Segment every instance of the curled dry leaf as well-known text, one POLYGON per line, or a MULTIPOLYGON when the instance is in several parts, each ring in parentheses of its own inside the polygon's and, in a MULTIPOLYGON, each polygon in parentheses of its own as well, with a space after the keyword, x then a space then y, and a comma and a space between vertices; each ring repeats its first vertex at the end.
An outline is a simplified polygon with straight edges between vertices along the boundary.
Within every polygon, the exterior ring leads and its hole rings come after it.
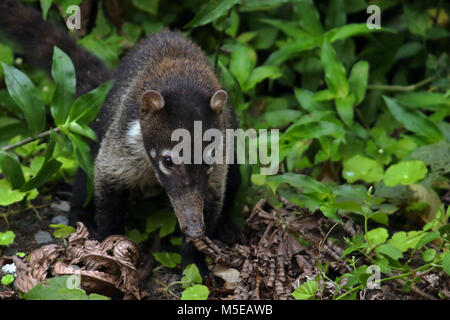
POLYGON ((25 293, 39 283, 45 281, 49 276, 81 275, 81 286, 88 294, 93 292, 109 296, 115 296, 122 291, 125 299, 141 299, 141 294, 138 288, 138 272, 136 267, 140 258, 139 247, 132 241, 124 236, 110 236, 101 243, 97 241, 88 239, 89 233, 87 229, 82 223, 78 222, 76 232, 69 236, 66 249, 56 244, 47 245, 33 251, 29 257, 29 261, 15 257, 4 257, 0 260, 1 266, 12 261, 16 264, 17 277, 15 283, 17 290, 25 293))

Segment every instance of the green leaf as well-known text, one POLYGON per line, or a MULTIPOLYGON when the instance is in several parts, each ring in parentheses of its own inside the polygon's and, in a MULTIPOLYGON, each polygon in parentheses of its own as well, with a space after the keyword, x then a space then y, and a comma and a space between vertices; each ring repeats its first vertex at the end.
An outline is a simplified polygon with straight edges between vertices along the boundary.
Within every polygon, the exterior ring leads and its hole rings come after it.
POLYGON ((146 227, 145 232, 150 233, 159 229, 159 236, 164 237, 174 232, 177 222, 175 215, 172 211, 159 211, 147 217, 146 223, 146 227))
POLYGON ((382 244, 385 243, 389 236, 388 231, 384 228, 379 227, 371 230, 366 233, 365 236, 366 241, 370 247, 374 247, 382 244))
POLYGON ((450 252, 447 252, 444 257, 442 263, 443 270, 448 274, 446 275, 450 275, 450 252))
POLYGON ((253 88, 257 84, 262 81, 266 79, 276 79, 282 76, 283 75, 281 71, 278 67, 274 66, 267 65, 267 66, 263 65, 256 68, 252 70, 245 83, 243 89, 245 91, 247 91, 253 88))
POLYGON ((403 255, 401 251, 399 249, 392 245, 388 244, 382 244, 375 249, 375 251, 379 253, 387 256, 393 259, 393 260, 397 260, 403 257, 403 255))
POLYGON ((148 12, 154 15, 157 15, 158 11, 158 8, 159 0, 132 0, 133 5, 137 7, 139 9, 143 11, 148 12))
POLYGON ((364 99, 368 82, 369 74, 369 63, 366 61, 358 61, 353 67, 350 73, 349 80, 349 88, 350 92, 352 92, 355 97, 355 105, 359 105, 364 99))
POLYGON ((390 98, 386 96, 382 96, 387 106, 394 118, 405 126, 409 130, 415 133, 420 136, 424 137, 430 144, 443 140, 443 135, 440 129, 422 113, 416 110, 410 109, 403 107, 394 99, 390 98))
POLYGON ((315 295, 318 290, 318 285, 317 281, 308 279, 306 282, 296 288, 294 292, 292 292, 292 297, 293 295, 295 299, 300 300, 313 300, 315 297, 315 295))
POLYGON ((1 169, 7 180, 10 182, 13 189, 17 189, 21 187, 25 182, 25 180, 19 160, 15 154, 11 153, 4 152, 3 150, 0 150, 0 163, 1 169))
POLYGON ((409 185, 414 183, 422 179, 426 176, 428 170, 423 162, 418 160, 413 160, 409 161, 403 161, 396 164, 392 165, 386 170, 384 174, 383 181, 385 185, 391 187, 400 184, 405 185, 409 185))
POLYGON ((56 229, 53 234, 54 237, 58 239, 63 239, 68 237, 73 233, 76 231, 74 227, 68 226, 64 224, 50 224, 50 227, 56 229))
POLYGON ((207 299, 209 295, 209 290, 206 286, 198 284, 195 285, 186 289, 182 292, 181 300, 207 300, 207 299))
POLYGON ((351 37, 358 35, 362 35, 380 31, 385 32, 394 32, 394 31, 386 28, 376 29, 369 29, 365 23, 361 23, 357 24, 347 24, 333 29, 328 31, 324 35, 324 37, 330 44, 339 40, 344 40, 351 37))
POLYGON ((177 264, 181 264, 181 255, 177 253, 159 252, 153 252, 152 254, 158 262, 159 262, 164 266, 168 268, 173 268, 177 266, 177 264))
POLYGON ((47 19, 47 15, 48 11, 50 8, 52 4, 53 0, 40 0, 41 7, 42 11, 43 19, 45 20, 47 19))
POLYGON ((5 232, 0 232, 0 245, 6 246, 11 244, 14 243, 15 235, 13 231, 10 230, 5 232))
POLYGON ((10 183, 6 180, 1 178, 0 183, 0 206, 7 206, 16 202, 22 201, 28 193, 17 191, 19 190, 13 190, 10 183))
POLYGON ((69 56, 57 47, 55 46, 54 48, 52 70, 52 76, 56 84, 53 100, 51 107, 51 112, 56 124, 59 125, 64 124, 69 114, 70 108, 75 98, 76 88, 76 79, 74 66, 69 56))
POLYGON ((28 126, 32 135, 35 135, 39 133, 45 128, 46 118, 46 114, 45 107, 42 102, 38 90, 27 76, 19 70, 11 66, 1 63, 5 74, 5 80, 8 91, 11 97, 24 114, 28 126))
POLYGON ((206 4, 202 6, 194 18, 188 23, 183 28, 192 28, 204 25, 209 23, 219 18, 227 13, 232 7, 240 2, 239 0, 210 0, 206 4))
POLYGON ((283 136, 286 139, 309 139, 318 138, 324 136, 330 136, 337 137, 342 135, 345 131, 342 127, 337 125, 334 123, 326 121, 322 121, 318 122, 312 122, 308 123, 296 122, 289 127, 283 136))
POLYGON ((424 251, 422 255, 423 259, 425 262, 429 262, 433 260, 435 258, 436 254, 436 250, 434 249, 428 249, 424 251))
POLYGON ((4 275, 1 279, 1 284, 2 284, 6 286, 12 283, 15 279, 13 275, 11 274, 6 274, 8 275, 4 275))
POLYGON ((243 96, 241 88, 239 83, 236 79, 226 67, 219 61, 218 60, 218 64, 220 72, 220 81, 223 85, 229 94, 230 95, 230 99, 233 105, 236 106, 240 105, 243 100, 243 96))
POLYGON ((202 278, 198 269, 196 265, 194 264, 188 264, 183 271, 183 276, 181 280, 183 288, 187 288, 195 284, 201 284, 202 282, 202 278))
POLYGON ((437 233, 438 232, 432 231, 427 233, 420 239, 415 247, 415 249, 420 249, 428 243, 438 239, 442 237, 437 233))
POLYGON ((388 241, 387 243, 392 245, 398 248, 401 252, 405 252, 409 249, 411 249, 415 248, 420 240, 425 234, 423 231, 411 231, 407 232, 401 231, 400 232, 396 232, 388 241))
POLYGON ((110 298, 96 294, 91 294, 88 296, 84 290, 75 288, 73 289, 69 288, 69 284, 71 284, 70 278, 71 276, 67 275, 65 276, 50 278, 40 283, 35 286, 30 290, 22 295, 23 298, 27 300, 109 300, 110 298))
POLYGON ((250 52, 249 48, 243 45, 239 45, 231 54, 230 67, 230 71, 238 81, 240 84, 241 88, 244 88, 244 85, 251 71, 252 63, 250 57, 250 52))
POLYGON ((320 38, 302 38, 293 42, 283 45, 279 50, 272 52, 263 65, 272 65, 279 66, 285 61, 295 56, 304 51, 307 51, 315 48, 319 46, 321 42, 320 43, 320 38))
POLYGON ((354 114, 353 110, 355 101, 355 98, 353 94, 351 94, 343 98, 336 98, 336 109, 340 117, 347 126, 351 127, 353 123, 353 118, 354 114))
POLYGON ((329 89, 339 97, 343 98, 347 96, 349 91, 349 85, 346 76, 346 72, 343 64, 337 57, 335 50, 333 48, 328 42, 324 41, 322 46, 321 57, 321 61, 323 65, 325 72, 325 80, 327 84, 329 89))
POLYGON ((414 108, 422 108, 434 111, 442 110, 443 107, 450 107, 450 98, 441 93, 424 91, 418 91, 416 92, 410 92, 398 94, 395 97, 396 100, 403 105, 414 108))
POLYGON ((354 182, 361 179, 367 182, 375 182, 380 181, 383 177, 383 166, 376 161, 363 156, 358 154, 344 161, 343 162, 343 167, 342 176, 350 183, 354 182))
POLYGON ((70 109, 69 118, 69 122, 75 121, 81 124, 89 124, 96 119, 99 112, 108 93, 112 86, 112 81, 108 81, 92 91, 77 98, 73 104, 70 109))
POLYGON ((294 12, 298 19, 300 27, 312 34, 319 35, 323 33, 323 29, 320 18, 319 14, 314 4, 314 0, 303 0, 301 1, 297 1, 293 2, 293 6, 294 12))
POLYGON ((292 186, 297 188, 301 188, 305 193, 310 193, 315 192, 320 193, 327 194, 331 192, 330 188, 318 181, 308 176, 300 174, 292 173, 288 172, 281 175, 271 176, 266 176, 266 181, 267 185, 271 188, 273 192, 277 192, 276 191, 278 187, 281 183, 287 183, 292 186))

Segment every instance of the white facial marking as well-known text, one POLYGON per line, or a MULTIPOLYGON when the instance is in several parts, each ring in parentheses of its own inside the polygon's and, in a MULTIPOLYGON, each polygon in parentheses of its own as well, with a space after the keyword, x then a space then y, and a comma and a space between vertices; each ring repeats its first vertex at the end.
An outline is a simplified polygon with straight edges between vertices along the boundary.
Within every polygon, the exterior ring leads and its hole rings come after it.
POLYGON ((156 153, 155 149, 151 149, 150 154, 152 158, 155 158, 156 157, 156 153))
POLYGON ((161 159, 159 162, 159 168, 164 174, 169 175, 170 175, 171 171, 165 167, 161 159))
POLYGON ((161 156, 164 157, 171 156, 171 150, 165 149, 161 151, 161 156))
POLYGON ((140 120, 134 120, 130 125, 126 136, 126 140, 128 144, 136 144, 139 138, 141 138, 141 127, 139 121, 140 120))

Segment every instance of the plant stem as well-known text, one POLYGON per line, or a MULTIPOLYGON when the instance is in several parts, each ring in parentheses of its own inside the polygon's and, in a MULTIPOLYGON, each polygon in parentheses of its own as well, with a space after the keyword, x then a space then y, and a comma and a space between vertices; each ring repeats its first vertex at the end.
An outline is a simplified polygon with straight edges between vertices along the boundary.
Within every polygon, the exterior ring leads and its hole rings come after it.
POLYGON ((421 81, 415 84, 410 85, 406 86, 394 85, 368 85, 367 88, 369 90, 378 90, 396 92, 406 92, 413 91, 437 79, 438 78, 434 76, 421 81))
POLYGON ((7 152, 11 150, 29 143, 42 138, 49 136, 51 133, 52 132, 58 133, 60 130, 59 128, 53 128, 34 136, 36 137, 30 137, 18 142, 5 146, 1 148, 2 151, 7 152))

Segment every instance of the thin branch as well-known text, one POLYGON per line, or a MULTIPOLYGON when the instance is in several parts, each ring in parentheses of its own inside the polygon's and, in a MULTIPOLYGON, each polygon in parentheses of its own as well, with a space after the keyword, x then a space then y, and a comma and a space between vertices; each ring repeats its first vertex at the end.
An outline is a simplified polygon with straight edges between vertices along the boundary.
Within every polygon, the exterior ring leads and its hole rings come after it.
POLYGON ((394 85, 368 85, 367 88, 369 90, 378 90, 396 92, 406 92, 413 91, 437 79, 437 77, 431 77, 414 84, 406 86, 394 85))
POLYGON ((53 128, 39 134, 34 137, 30 137, 18 142, 5 146, 1 148, 2 151, 7 152, 11 150, 29 143, 39 139, 44 138, 50 135, 52 131, 56 133, 60 131, 59 128, 53 128))

